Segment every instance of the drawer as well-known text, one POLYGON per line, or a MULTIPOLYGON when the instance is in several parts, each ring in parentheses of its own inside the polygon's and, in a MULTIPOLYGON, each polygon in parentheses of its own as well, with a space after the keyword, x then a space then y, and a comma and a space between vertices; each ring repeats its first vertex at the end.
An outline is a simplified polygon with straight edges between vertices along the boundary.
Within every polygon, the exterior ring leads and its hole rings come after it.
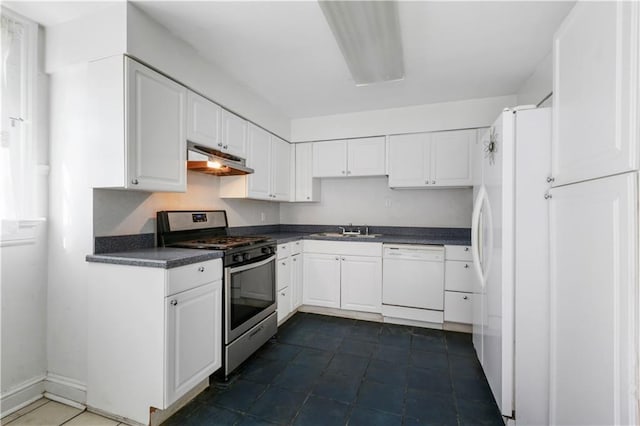
POLYGON ((445 297, 444 320, 448 322, 452 322, 470 324, 472 323, 472 300, 473 296, 471 293, 459 292, 445 291, 445 297))
POLYGON ((297 240, 299 241, 294 241, 289 243, 291 255, 299 254, 302 252, 303 246, 303 240, 297 240))
POLYGON ((170 296, 174 294, 194 288, 204 284, 222 279, 222 259, 214 259, 209 261, 196 263, 175 268, 169 269, 167 273, 167 281, 166 296, 170 296))
POLYGON ((445 245, 445 260, 473 261, 471 250, 471 246, 459 246, 445 245))
POLYGON ((382 257, 382 243, 362 242, 353 242, 310 240, 306 240, 304 243, 304 253, 311 253, 341 255, 370 256, 382 257))
POLYGON ((445 263, 445 290, 448 290, 462 292, 473 292, 473 284, 475 277, 475 273, 473 269, 473 262, 453 261, 447 260, 445 263))
POLYGON ((278 323, 279 323, 292 312, 292 297, 289 286, 279 290, 277 296, 277 319, 278 323))
POLYGON ((281 259, 284 258, 289 257, 291 249, 290 248, 289 243, 286 243, 282 244, 278 244, 277 247, 277 259, 281 259))
POLYGON ((285 259, 278 259, 277 262, 276 275, 277 289, 280 290, 285 287, 289 286, 291 278, 291 261, 290 257, 285 259))

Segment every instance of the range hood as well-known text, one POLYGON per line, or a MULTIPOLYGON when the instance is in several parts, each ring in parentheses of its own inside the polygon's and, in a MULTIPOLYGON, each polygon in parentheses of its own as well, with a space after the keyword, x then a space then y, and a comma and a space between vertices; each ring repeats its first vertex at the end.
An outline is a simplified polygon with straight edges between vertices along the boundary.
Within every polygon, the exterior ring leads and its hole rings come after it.
POLYGON ((187 163, 187 169, 218 176, 244 175, 254 173, 254 170, 246 166, 246 160, 223 152, 212 148, 188 142, 188 150, 199 155, 190 155, 190 157, 202 157, 202 159, 190 159, 187 163))

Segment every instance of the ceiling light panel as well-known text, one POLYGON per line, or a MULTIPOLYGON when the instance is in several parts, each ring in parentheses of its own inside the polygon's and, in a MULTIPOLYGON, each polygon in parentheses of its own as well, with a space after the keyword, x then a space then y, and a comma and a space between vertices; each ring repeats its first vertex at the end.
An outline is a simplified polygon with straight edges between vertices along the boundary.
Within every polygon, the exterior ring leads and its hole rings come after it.
POLYGON ((357 86, 404 79, 404 66, 397 1, 336 1, 320 0, 319 4, 338 44, 354 80, 357 86))

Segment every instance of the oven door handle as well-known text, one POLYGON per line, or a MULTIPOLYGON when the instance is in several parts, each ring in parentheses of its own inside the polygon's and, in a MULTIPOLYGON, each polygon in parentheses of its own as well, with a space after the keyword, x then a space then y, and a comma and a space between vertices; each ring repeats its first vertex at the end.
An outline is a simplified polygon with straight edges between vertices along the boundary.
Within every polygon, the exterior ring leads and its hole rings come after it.
POLYGON ((232 268, 228 268, 229 273, 231 274, 251 269, 265 265, 270 262, 275 260, 277 256, 273 255, 261 261, 253 263, 246 264, 238 267, 232 268))

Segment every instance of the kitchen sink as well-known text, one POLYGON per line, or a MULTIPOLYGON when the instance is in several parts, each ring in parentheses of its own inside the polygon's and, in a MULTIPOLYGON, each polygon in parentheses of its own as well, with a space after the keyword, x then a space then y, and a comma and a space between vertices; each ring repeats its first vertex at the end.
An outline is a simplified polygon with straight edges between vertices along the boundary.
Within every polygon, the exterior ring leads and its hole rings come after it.
POLYGON ((381 234, 344 234, 336 232, 325 232, 312 234, 309 236, 316 237, 328 237, 349 238, 355 239, 366 238, 373 238, 381 236, 381 234))

